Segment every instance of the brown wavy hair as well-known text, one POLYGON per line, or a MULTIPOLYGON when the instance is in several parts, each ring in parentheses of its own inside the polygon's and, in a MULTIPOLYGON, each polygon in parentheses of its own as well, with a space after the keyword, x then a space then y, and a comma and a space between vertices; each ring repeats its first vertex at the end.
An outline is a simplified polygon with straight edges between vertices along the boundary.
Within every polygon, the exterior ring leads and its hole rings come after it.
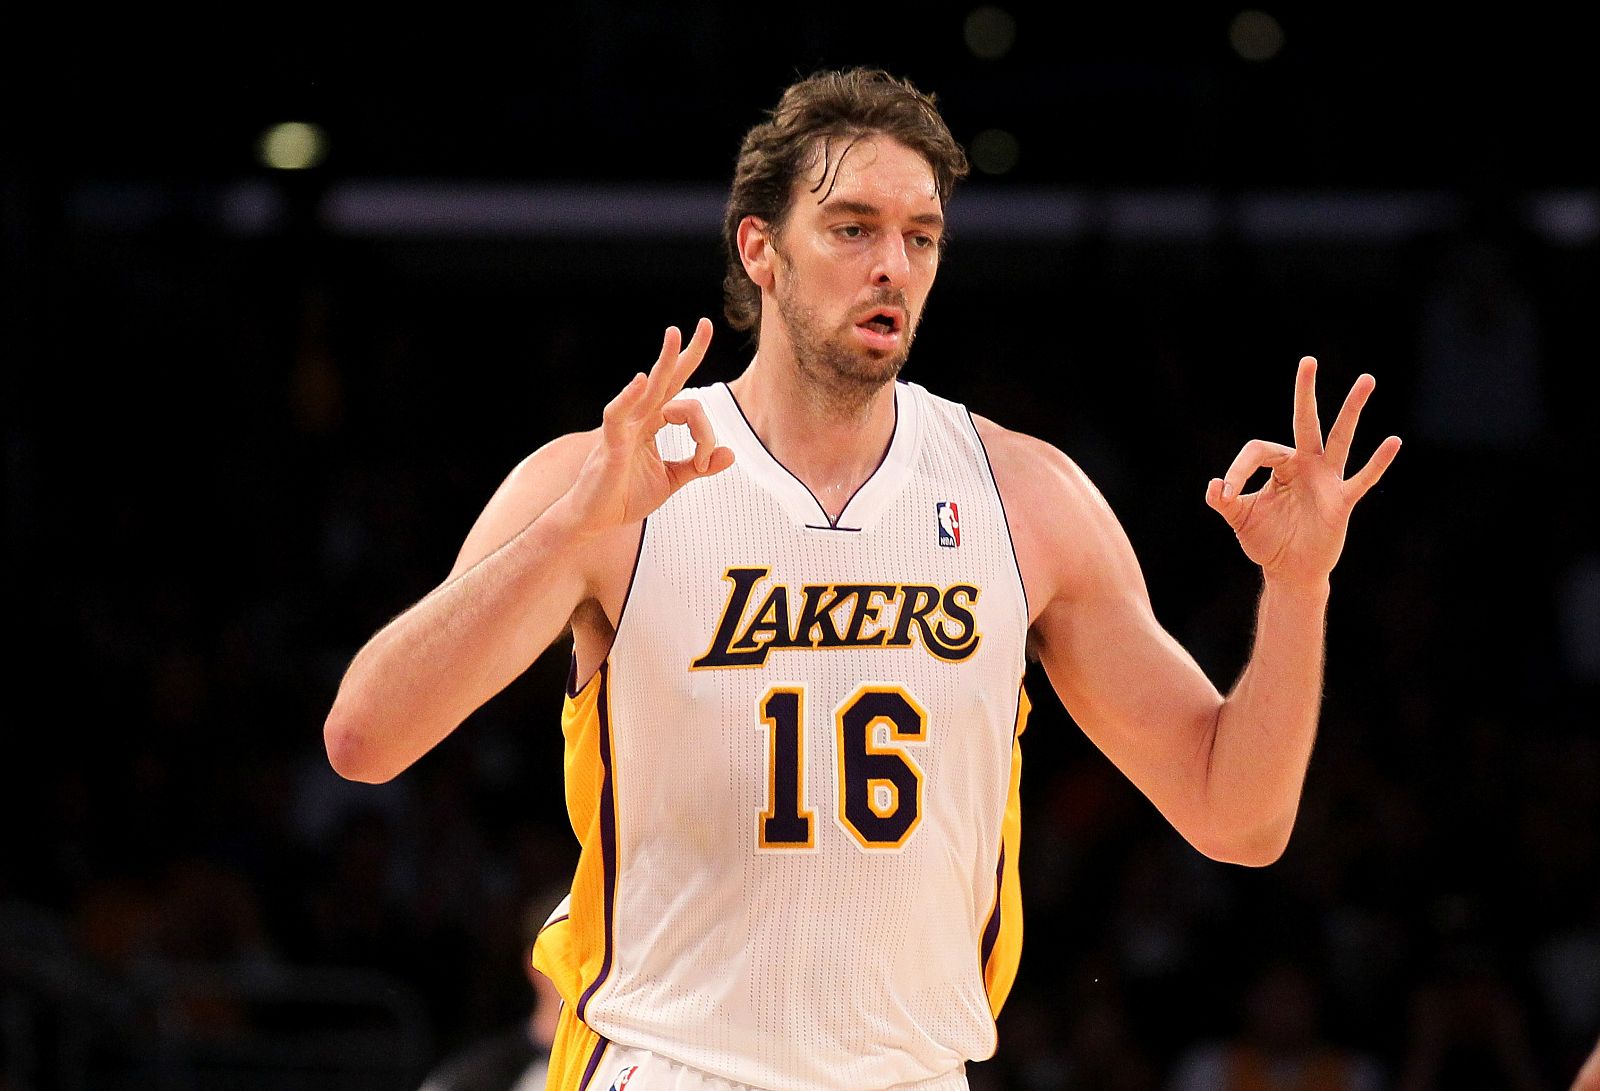
POLYGON ((764 219, 772 232, 780 231, 790 209, 793 183, 820 155, 828 156, 836 140, 851 142, 870 135, 889 135, 923 156, 932 168, 941 205, 947 202, 957 181, 968 173, 967 157, 938 112, 935 97, 878 68, 820 71, 789 86, 766 119, 748 131, 742 141, 722 227, 727 267, 724 280, 724 314, 731 327, 757 335, 761 313, 761 293, 744 270, 738 248, 737 229, 746 215, 764 219))

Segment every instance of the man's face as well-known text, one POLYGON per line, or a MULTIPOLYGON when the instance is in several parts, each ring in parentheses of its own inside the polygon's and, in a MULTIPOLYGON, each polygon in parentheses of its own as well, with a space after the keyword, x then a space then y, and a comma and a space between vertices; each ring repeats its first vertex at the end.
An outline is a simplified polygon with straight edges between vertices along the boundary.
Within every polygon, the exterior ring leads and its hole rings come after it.
POLYGON ((904 364, 936 273, 944 221, 932 169, 922 156, 892 138, 880 135, 851 142, 839 140, 795 184, 789 215, 771 245, 776 254, 773 289, 778 314, 802 371, 832 385, 873 389, 894 378, 904 364))

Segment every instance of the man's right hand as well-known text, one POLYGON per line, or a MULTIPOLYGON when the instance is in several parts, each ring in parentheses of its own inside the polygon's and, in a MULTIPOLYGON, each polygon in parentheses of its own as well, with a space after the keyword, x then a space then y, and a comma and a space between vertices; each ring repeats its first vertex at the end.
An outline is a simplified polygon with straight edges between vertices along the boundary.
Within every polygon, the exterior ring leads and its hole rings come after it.
POLYGON ((712 335, 712 322, 701 317, 689 344, 681 347, 681 333, 675 325, 665 330, 661 351, 648 374, 640 373, 606 406, 597 439, 570 490, 560 503, 574 526, 596 532, 639 521, 660 507, 675 491, 692 480, 716 474, 733 464, 733 451, 718 445, 703 406, 695 400, 674 400, 703 359, 712 335), (679 460, 664 460, 657 449, 656 434, 668 424, 687 425, 696 448, 692 457, 679 460))
POLYGON ((323 731, 334 769, 350 779, 382 782, 412 764, 528 666, 571 623, 576 656, 585 675, 599 663, 625 596, 639 538, 627 529, 655 510, 686 482, 724 470, 734 461, 731 449, 718 447, 701 403, 675 399, 707 351, 712 324, 703 318, 686 348, 676 327, 667 329, 660 354, 648 375, 639 374, 605 409, 601 428, 558 438, 527 457, 507 477, 472 527, 446 580, 374 635, 356 655, 346 673, 323 731), (668 424, 687 425, 696 446, 692 458, 663 460, 655 436, 668 424), (595 611, 578 611, 584 602, 594 603, 595 611))

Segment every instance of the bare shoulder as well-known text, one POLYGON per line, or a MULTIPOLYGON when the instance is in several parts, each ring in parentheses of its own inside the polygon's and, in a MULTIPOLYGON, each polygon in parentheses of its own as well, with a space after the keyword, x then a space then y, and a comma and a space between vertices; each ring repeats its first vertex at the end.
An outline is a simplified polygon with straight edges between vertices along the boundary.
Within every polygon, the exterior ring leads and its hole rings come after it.
POLYGON ((541 446, 526 456, 511 469, 495 498, 504 493, 506 502, 527 505, 531 508, 529 519, 539 513, 570 487, 598 439, 598 429, 565 434, 541 446))
POLYGON ((1006 428, 976 414, 972 418, 987 451, 1006 512, 1028 596, 1035 617, 1054 600, 1076 594, 1079 587, 1103 580, 1111 568, 1125 568, 1132 552, 1117 518, 1104 497, 1084 471, 1061 449, 1039 438, 1006 428))
POLYGON ((972 417, 988 454, 998 486, 1007 505, 1008 517, 1028 530, 1047 535, 1061 524, 1091 516, 1098 518, 1111 516, 1109 505, 1093 482, 1068 455, 1044 440, 1003 427, 976 414, 972 417))
MULTIPOLYGON (((495 491, 478 517, 464 541, 448 579, 452 579, 498 549, 535 520, 572 486, 598 439, 598 430, 564 434, 543 445, 525 457, 512 468, 495 491)), ((600 550, 596 559, 603 560, 606 550, 600 550)))

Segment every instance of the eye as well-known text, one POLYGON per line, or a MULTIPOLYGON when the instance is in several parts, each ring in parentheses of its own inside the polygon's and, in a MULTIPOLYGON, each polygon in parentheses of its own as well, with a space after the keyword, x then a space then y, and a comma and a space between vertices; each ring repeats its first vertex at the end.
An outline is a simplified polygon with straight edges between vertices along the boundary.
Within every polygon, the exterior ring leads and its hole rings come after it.
POLYGON ((842 236, 848 238, 859 238, 864 237, 866 233, 864 228, 858 224, 846 224, 837 229, 842 236))
POLYGON ((920 234, 914 234, 911 238, 913 246, 919 249, 929 249, 936 246, 937 240, 931 235, 918 233, 920 234))

